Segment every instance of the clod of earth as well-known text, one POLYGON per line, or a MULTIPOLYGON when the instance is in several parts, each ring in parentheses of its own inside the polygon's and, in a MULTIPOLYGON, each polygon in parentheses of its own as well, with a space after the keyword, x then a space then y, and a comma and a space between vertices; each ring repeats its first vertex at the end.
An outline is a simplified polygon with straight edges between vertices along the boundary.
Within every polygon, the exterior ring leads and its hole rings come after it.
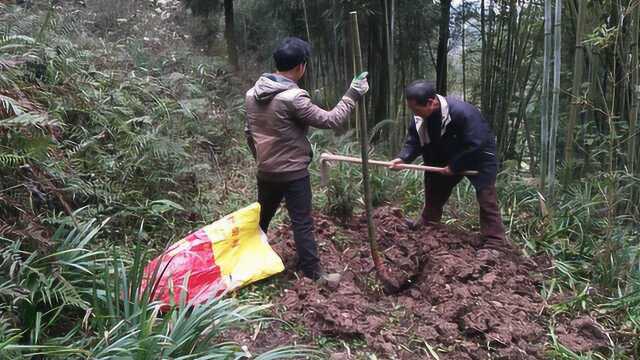
MULTIPOLYGON (((346 340, 360 339, 366 341, 368 347, 387 358, 413 359, 429 357, 429 345, 439 351, 440 359, 485 359, 490 357, 514 359, 544 359, 543 347, 547 339, 545 304, 538 291, 542 279, 541 270, 534 262, 513 254, 484 248, 477 236, 454 231, 443 226, 427 227, 417 231, 408 230, 399 209, 384 207, 376 210, 374 216, 380 243, 387 266, 398 271, 408 280, 393 296, 384 296, 379 288, 366 239, 366 221, 363 216, 346 227, 340 227, 330 218, 320 215, 316 216, 316 233, 323 265, 329 271, 343 273, 343 279, 336 289, 321 288, 309 280, 296 278, 291 271, 287 275, 290 282, 282 293, 273 300, 279 316, 290 323, 304 326, 307 333, 306 341, 321 335, 346 340)), ((270 234, 274 247, 290 269, 295 267, 295 250, 289 227, 281 227, 270 234)), ((601 338, 593 336, 593 327, 583 325, 583 331, 569 332, 571 340, 583 350, 602 346, 601 338)), ((263 330, 252 345, 263 343, 273 345, 279 337, 285 344, 293 338, 281 326, 272 324, 268 332, 263 330)), ((573 323, 568 318, 563 329, 571 327, 573 323)), ((294 335, 299 343, 306 340, 299 335, 294 335)), ((242 342, 243 336, 238 335, 236 339, 242 342)))

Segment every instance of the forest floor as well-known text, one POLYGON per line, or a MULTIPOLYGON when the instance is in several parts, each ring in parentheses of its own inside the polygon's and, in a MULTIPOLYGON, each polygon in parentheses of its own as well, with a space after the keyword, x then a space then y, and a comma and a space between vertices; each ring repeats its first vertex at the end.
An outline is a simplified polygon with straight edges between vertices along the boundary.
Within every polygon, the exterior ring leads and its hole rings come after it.
MULTIPOLYGON (((316 233, 324 266, 329 271, 343 273, 343 279, 336 289, 322 287, 295 275, 295 250, 290 229, 284 224, 270 233, 274 247, 286 263, 288 271, 263 285, 259 284, 253 289, 273 287, 270 301, 275 305, 274 315, 288 323, 273 322, 266 326, 233 333, 233 339, 255 350, 296 342, 320 345, 330 359, 374 358, 373 353, 384 358, 414 359, 419 358, 462 359, 534 359, 543 358, 548 335, 549 303, 540 294, 541 283, 550 264, 545 257, 530 259, 485 248, 476 236, 441 226, 412 231, 406 228, 400 208, 382 207, 374 211, 377 233, 388 267, 409 276, 417 271, 421 273, 412 286, 395 295, 385 295, 376 279, 366 237, 366 223, 363 215, 348 224, 341 224, 323 215, 316 215, 316 233)), ((590 317, 560 318, 554 334, 569 350, 582 352, 607 348, 607 334, 590 317)))

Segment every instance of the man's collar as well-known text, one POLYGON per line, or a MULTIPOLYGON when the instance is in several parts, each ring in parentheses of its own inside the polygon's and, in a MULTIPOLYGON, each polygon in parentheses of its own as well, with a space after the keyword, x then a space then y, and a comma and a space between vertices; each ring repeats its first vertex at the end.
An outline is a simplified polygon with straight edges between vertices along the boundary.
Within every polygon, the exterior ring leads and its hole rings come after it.
POLYGON ((273 74, 268 74, 275 78, 274 81, 283 82, 291 82, 295 83, 296 82, 292 79, 291 79, 284 75, 277 73, 271 73, 273 74))
POLYGON ((449 105, 447 100, 444 96, 438 95, 436 95, 440 104, 440 110, 442 122, 441 125, 441 135, 445 135, 444 134, 448 125, 451 121, 450 111, 449 105))
MULTIPOLYGON (((449 113, 449 105, 445 97, 440 95, 436 95, 438 100, 440 104, 440 111, 439 109, 441 120, 440 128, 442 137, 445 133, 448 125, 451 121, 451 117, 449 113)), ((414 120, 418 134, 420 139, 421 145, 429 144, 431 141, 424 125, 426 120, 419 116, 414 113, 414 120)), ((435 113, 430 116, 436 115, 435 113)))

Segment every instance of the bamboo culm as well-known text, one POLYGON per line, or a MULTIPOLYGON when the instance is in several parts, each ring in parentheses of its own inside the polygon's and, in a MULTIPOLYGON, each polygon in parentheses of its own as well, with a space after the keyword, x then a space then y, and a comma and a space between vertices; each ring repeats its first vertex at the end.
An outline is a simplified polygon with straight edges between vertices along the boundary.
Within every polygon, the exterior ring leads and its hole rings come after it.
POLYGON ((548 148, 549 140, 548 136, 549 110, 549 95, 550 79, 549 72, 551 52, 552 27, 551 24, 551 0, 545 0, 544 7, 544 43, 543 66, 543 75, 541 95, 541 113, 540 142, 541 146, 540 151, 540 187, 543 192, 546 186, 546 180, 548 168, 548 148))
MULTIPOLYGON (((586 1, 578 1, 577 19, 576 26, 576 36, 573 79, 573 86, 572 95, 574 98, 571 102, 566 130, 565 141, 565 162, 570 165, 573 161, 574 133, 579 107, 577 101, 579 98, 583 81, 584 67, 584 46, 583 41, 586 16, 586 1)), ((570 171, 571 166, 567 167, 570 171)))
POLYGON ((561 32, 562 4, 562 0, 556 0, 555 7, 554 32, 554 64, 553 93, 549 142, 549 156, 548 165, 549 169, 548 174, 548 196, 553 196, 555 184, 557 135, 559 120, 559 106, 560 84, 561 58, 561 32))
MULTIPOLYGON (((357 104, 360 110, 357 116, 357 121, 359 129, 362 164, 363 190, 366 217, 367 219, 368 238, 371 250, 373 262, 377 269, 381 268, 383 265, 379 252, 376 238, 375 225, 373 219, 373 211, 371 191, 369 175, 368 156, 369 149, 367 129, 367 122, 365 104, 362 100, 357 104)), ((351 12, 350 14, 352 33, 352 49, 354 66, 354 77, 362 72, 363 68, 357 12, 351 12)))

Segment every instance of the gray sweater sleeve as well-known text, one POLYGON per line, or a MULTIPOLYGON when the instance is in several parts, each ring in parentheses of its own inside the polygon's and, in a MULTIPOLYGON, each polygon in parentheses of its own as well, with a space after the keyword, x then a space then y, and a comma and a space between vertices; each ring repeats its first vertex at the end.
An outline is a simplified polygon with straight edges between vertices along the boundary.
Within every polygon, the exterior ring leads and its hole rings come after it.
POLYGON ((308 92, 304 91, 294 97, 290 107, 295 119, 303 124, 317 128, 324 129, 334 129, 343 125, 349 118, 352 111, 355 107, 356 103, 359 99, 359 95, 350 88, 347 92, 333 109, 328 111, 321 108, 312 103, 311 99, 308 92))

